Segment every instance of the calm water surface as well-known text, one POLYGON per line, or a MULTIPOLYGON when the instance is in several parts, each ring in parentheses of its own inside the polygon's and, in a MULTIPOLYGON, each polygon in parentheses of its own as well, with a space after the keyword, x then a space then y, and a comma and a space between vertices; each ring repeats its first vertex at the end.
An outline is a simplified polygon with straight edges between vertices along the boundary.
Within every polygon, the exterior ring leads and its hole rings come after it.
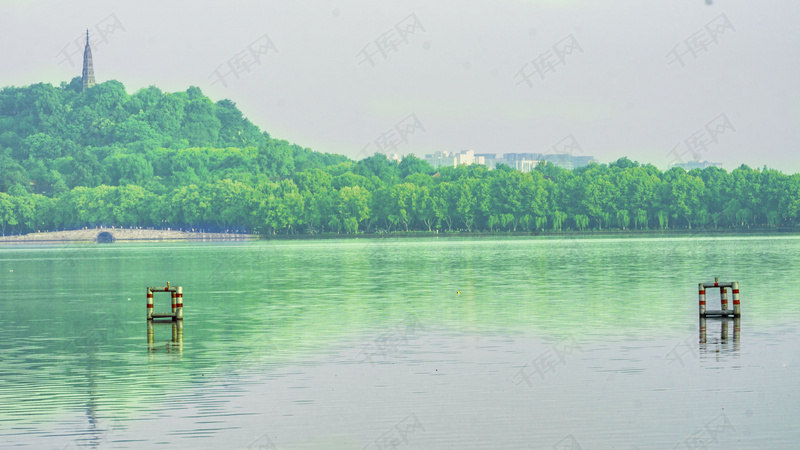
MULTIPOLYGON (((233 244, 174 244, 74 245, 0 248, 0 447, 88 448, 466 449, 515 448, 798 448, 800 444, 800 324, 800 237, 699 237, 678 238, 562 239, 449 239, 264 242, 233 244), (697 316, 697 283, 714 279, 741 282, 742 321, 708 319, 702 329, 697 316), (145 288, 170 283, 184 287, 184 324, 155 323, 149 331, 145 316, 145 288)), ((156 311, 169 310, 169 295, 155 294, 156 311)), ((718 309, 718 297, 709 293, 709 308, 718 309)))

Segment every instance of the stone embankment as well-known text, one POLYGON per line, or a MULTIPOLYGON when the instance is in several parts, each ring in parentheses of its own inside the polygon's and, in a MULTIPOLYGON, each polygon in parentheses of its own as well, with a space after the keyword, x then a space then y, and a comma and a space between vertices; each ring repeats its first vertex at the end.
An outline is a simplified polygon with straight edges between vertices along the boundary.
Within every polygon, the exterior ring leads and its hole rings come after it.
POLYGON ((191 232, 175 230, 143 229, 109 228, 88 228, 90 229, 37 233, 31 233, 24 235, 4 236, 0 237, 0 244, 17 243, 79 242, 98 242, 98 236, 102 236, 100 240, 103 241, 103 237, 111 236, 114 242, 159 241, 213 241, 258 239, 257 235, 229 233, 213 233, 191 232))

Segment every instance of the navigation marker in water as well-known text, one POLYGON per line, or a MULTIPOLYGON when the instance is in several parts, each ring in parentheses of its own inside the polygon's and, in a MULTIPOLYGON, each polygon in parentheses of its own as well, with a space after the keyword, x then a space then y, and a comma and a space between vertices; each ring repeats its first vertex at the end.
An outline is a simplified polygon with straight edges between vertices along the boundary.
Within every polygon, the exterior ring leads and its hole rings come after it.
POLYGON ((716 316, 725 317, 741 317, 740 309, 739 286, 738 282, 720 282, 716 277, 714 282, 703 283, 699 283, 698 287, 699 291, 699 315, 702 317, 716 316), (721 310, 706 310, 706 288, 720 288, 721 310), (733 302, 733 310, 728 309, 727 287, 732 288, 733 302))
POLYGON ((166 287, 147 287, 147 320, 151 321, 158 318, 170 318, 174 321, 183 319, 183 303, 182 288, 181 286, 171 287, 169 281, 166 287), (170 292, 172 301, 171 304, 171 313, 154 313, 154 292, 170 292))

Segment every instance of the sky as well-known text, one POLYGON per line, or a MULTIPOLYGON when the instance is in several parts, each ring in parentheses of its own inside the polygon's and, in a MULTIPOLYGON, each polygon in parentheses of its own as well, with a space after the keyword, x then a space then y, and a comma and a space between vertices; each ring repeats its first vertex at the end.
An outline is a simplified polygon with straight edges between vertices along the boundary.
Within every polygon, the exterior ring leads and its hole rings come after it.
POLYGON ((0 86, 23 86, 39 82, 58 84, 80 75, 85 30, 89 28, 97 83, 113 79, 123 82, 129 94, 152 84, 169 93, 197 86, 213 100, 231 99, 256 126, 276 137, 322 152, 339 153, 358 160, 377 152, 422 155, 443 151, 570 153, 608 163, 624 156, 665 169, 671 163, 699 160, 718 162, 729 171, 743 164, 800 173, 800 3, 795 0, 593 0, 394 1, 376 0, 234 0, 226 2, 69 0, 47 1, 0 0, 0 26, 4 43, 0 48, 0 86))

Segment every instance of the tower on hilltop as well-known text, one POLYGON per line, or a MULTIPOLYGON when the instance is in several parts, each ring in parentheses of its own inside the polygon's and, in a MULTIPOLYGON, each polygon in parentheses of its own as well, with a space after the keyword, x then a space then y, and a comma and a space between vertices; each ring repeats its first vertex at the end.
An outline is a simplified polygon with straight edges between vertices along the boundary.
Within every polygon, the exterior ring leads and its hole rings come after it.
POLYGON ((86 44, 84 54, 82 77, 82 90, 84 91, 89 88, 93 87, 95 84, 95 79, 92 60, 92 55, 90 46, 89 41, 89 33, 87 28, 86 35, 86 44))

